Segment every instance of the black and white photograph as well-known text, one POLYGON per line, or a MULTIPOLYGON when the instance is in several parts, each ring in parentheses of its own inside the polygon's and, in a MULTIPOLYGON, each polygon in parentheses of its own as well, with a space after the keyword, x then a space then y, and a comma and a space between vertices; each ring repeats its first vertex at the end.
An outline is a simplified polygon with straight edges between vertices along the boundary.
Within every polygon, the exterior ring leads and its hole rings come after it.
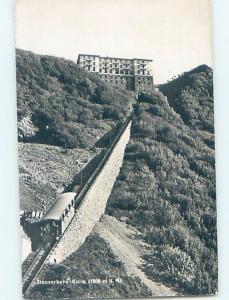
POLYGON ((212 4, 209 0, 15 0, 15 13, 18 158, 20 205, 20 221, 22 292, 24 299, 120 299, 215 295, 218 291, 217 226, 215 160, 213 69, 212 4))

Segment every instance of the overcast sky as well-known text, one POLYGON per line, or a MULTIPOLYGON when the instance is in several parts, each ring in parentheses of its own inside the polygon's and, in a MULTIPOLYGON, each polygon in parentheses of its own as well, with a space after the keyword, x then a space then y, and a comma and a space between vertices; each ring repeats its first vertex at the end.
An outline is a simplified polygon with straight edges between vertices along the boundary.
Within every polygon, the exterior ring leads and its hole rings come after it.
POLYGON ((16 0, 16 47, 32 51, 36 53, 54 55, 76 61, 79 53, 96 54, 107 56, 150 58, 154 60, 153 69, 156 83, 162 83, 174 76, 204 63, 212 67, 211 4, 211 0, 16 0))

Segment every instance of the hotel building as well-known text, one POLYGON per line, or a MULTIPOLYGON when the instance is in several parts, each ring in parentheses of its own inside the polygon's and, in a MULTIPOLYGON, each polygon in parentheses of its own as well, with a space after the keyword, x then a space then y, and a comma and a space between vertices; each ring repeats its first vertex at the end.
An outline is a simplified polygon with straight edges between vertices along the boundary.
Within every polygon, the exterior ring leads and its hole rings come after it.
POLYGON ((103 81, 115 86, 125 89, 135 91, 145 91, 153 89, 152 60, 148 59, 139 59, 137 58, 129 59, 113 57, 104 57, 96 55, 79 54, 77 62, 78 66, 79 65, 87 71, 97 74, 103 81))

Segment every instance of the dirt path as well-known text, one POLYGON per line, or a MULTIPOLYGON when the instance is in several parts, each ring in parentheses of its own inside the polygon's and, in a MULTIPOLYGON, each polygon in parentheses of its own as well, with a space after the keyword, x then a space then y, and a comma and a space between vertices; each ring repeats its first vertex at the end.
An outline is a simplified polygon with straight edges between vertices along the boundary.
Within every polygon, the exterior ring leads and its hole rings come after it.
POLYGON ((173 296, 176 294, 171 289, 161 284, 156 283, 149 279, 145 274, 140 268, 144 261, 141 257, 151 246, 135 238, 140 233, 136 230, 119 221, 115 218, 107 215, 103 215, 101 221, 97 223, 94 229, 94 232, 100 235, 103 239, 107 241, 114 253, 120 260, 124 265, 129 276, 135 276, 139 277, 144 284, 152 291, 154 296, 173 296))

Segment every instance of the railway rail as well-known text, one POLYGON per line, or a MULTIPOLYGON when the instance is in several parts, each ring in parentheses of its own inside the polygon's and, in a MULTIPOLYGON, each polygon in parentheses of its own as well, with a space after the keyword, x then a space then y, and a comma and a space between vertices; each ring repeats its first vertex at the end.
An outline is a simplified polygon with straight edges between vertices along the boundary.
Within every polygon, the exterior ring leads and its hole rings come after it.
POLYGON ((79 208, 81 204, 84 197, 96 178, 99 174, 103 168, 113 151, 113 150, 115 147, 120 138, 132 119, 133 118, 133 114, 127 118, 127 119, 120 129, 120 130, 114 139, 110 146, 106 151, 104 155, 104 156, 99 164, 82 188, 75 198, 74 202, 78 204, 78 206, 79 208))
POLYGON ((50 252, 55 246, 58 243, 54 242, 50 242, 45 245, 40 247, 36 252, 36 254, 32 262, 29 266, 24 275, 22 279, 22 293, 25 294, 29 289, 31 285, 38 275, 44 264, 46 259, 48 256, 50 252))
MULTIPOLYGON (((49 255, 55 248, 63 236, 64 232, 58 241, 51 241, 43 245, 39 248, 37 250, 31 263, 29 264, 27 269, 23 272, 22 285, 22 294, 26 294, 30 288, 33 282, 39 274, 46 260, 49 255)), ((120 129, 118 133, 111 144, 106 150, 104 155, 101 161, 97 167, 82 188, 74 200, 76 210, 79 209, 86 194, 101 171, 112 153, 115 147, 123 133, 133 118, 133 113, 127 119, 120 129)), ((74 216, 71 221, 65 231, 66 232, 71 223, 74 218, 74 216)))

